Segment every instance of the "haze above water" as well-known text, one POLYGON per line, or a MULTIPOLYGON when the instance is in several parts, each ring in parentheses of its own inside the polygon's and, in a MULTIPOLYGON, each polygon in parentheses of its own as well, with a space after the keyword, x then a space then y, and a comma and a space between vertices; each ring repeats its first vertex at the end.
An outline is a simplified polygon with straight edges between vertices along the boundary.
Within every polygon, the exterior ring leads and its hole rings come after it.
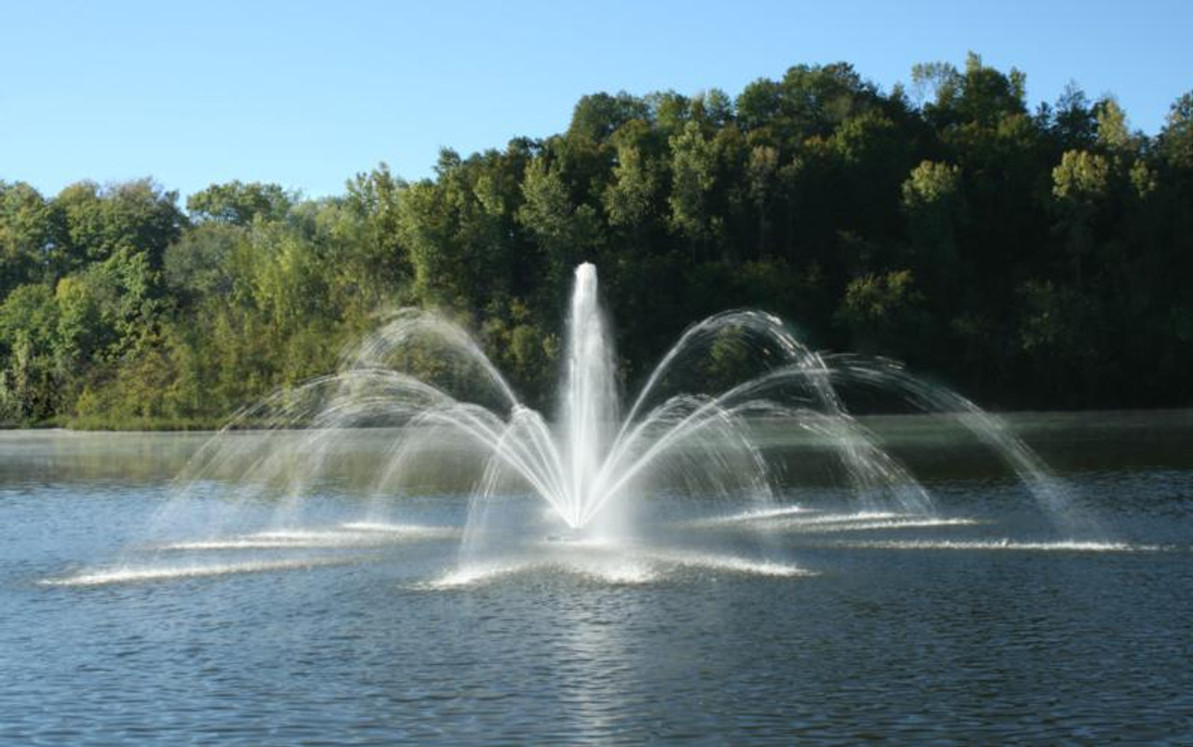
MULTIPOLYGON (((710 523, 705 509, 670 502, 666 522, 691 542, 617 565, 598 546, 561 549, 544 536, 540 565, 453 581, 469 504, 467 489, 393 500, 377 522, 361 519, 368 492, 350 476, 387 453, 385 431, 363 431, 340 441, 326 482, 303 508, 300 531, 269 525, 277 505, 267 500, 238 507, 245 532, 226 524, 226 498, 197 503, 182 517, 163 517, 175 475, 207 435, 0 432, 0 670, 0 741, 72 743, 204 739, 253 744, 318 739, 339 742, 616 742, 820 738, 845 742, 885 735, 908 741, 1193 740, 1193 677, 1188 666, 1193 608, 1193 413, 1011 416, 1010 426, 1057 469, 1059 479, 1099 516, 1110 535, 1097 543, 1064 543, 1042 528, 1039 510, 1018 480, 948 421, 922 416, 865 419, 881 444, 914 470, 936 499, 933 521, 843 509, 841 490, 811 474, 782 488, 771 514, 710 523), (733 565, 742 552, 761 520, 770 565, 733 565)), ((777 460, 798 462, 817 450, 807 436, 773 425, 756 437, 777 460)), ((509 515, 533 518, 542 504, 510 497, 509 515)))

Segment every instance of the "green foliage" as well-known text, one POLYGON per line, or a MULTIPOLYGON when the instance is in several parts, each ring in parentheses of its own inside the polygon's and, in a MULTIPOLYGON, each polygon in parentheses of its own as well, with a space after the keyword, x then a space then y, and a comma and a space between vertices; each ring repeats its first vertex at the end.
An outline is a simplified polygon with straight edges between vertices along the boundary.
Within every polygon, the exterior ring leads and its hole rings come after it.
POLYGON ((550 407, 555 375, 558 368, 561 345, 558 335, 544 330, 535 323, 527 306, 515 299, 507 309, 491 309, 482 329, 482 336, 487 348, 493 352, 492 358, 502 372, 518 385, 523 397, 540 407, 550 407))
POLYGON ((1109 152, 1123 152, 1128 151, 1132 148, 1131 138, 1126 122, 1126 114, 1114 99, 1109 98, 1102 101, 1095 107, 1097 124, 1097 143, 1109 152))
POLYGON ((206 297, 230 294, 235 284, 230 258, 237 246, 249 240, 249 233, 241 227, 217 222, 208 222, 196 225, 166 250, 163 261, 164 280, 170 293, 183 304, 191 305, 206 297))
POLYGON ((961 170, 959 166, 925 160, 913 169, 901 187, 901 206, 906 216, 911 243, 910 260, 922 276, 932 279, 938 293, 942 293, 947 285, 956 279, 960 257, 956 236, 968 218, 961 170))
POLYGON ((337 238, 342 239, 346 249, 345 254, 351 257, 347 262, 349 271, 357 278, 375 277, 390 288, 406 280, 410 273, 409 261, 399 241, 399 196, 407 185, 392 175, 387 164, 383 163, 368 174, 361 173, 347 183, 347 196, 343 205, 349 216, 336 222, 337 238))
POLYGON ((10 185, 0 180, 0 299, 12 289, 24 283, 43 279, 46 274, 49 255, 52 250, 56 226, 54 214, 50 204, 32 187, 20 182, 10 185))
POLYGON ((719 151, 717 141, 705 137, 699 124, 690 120, 681 133, 670 138, 672 170, 672 191, 669 199, 672 226, 694 244, 704 245, 718 238, 723 226, 723 218, 714 212, 710 203, 719 170, 719 151))
POLYGON ((582 259, 592 257, 594 248, 599 242, 599 216, 590 204, 575 205, 559 161, 552 163, 544 156, 533 160, 527 167, 521 187, 523 201, 517 212, 518 223, 529 233, 547 260, 551 276, 560 281, 572 266, 582 259))
POLYGON ((1083 90, 1071 81, 1057 100, 1052 112, 1044 109, 1045 121, 1051 133, 1062 149, 1078 149, 1087 148, 1093 145, 1098 127, 1097 116, 1083 90), (1050 114, 1051 121, 1046 120, 1050 114))
POLYGON ((626 228, 639 237, 657 220, 661 210, 660 198, 663 191, 667 162, 659 147, 660 134, 643 120, 632 120, 617 131, 612 138, 616 148, 616 164, 612 169, 610 181, 603 195, 603 203, 609 224, 614 227, 626 228))
POLYGON ((613 96, 603 93, 582 97, 575 107, 568 131, 569 139, 586 140, 592 142, 601 142, 605 140, 624 124, 634 119, 645 119, 648 115, 648 106, 644 101, 624 92, 613 96))
MULTIPOLYGON (((1130 131, 1126 112, 1109 96, 1092 102, 1072 83, 1053 104, 1028 113, 1023 73, 993 69, 972 53, 960 68, 946 61, 915 66, 907 95, 899 85, 886 95, 846 63, 792 66, 778 79, 753 81, 738 94, 593 94, 578 101, 567 131, 541 140, 522 139, 466 157, 444 149, 432 178, 408 184, 381 164, 348 180, 343 196, 310 201, 273 183, 213 184, 185 201, 147 179, 103 186, 84 180, 46 198, 27 184, 0 182, 0 423, 61 422, 129 427, 211 424, 269 392, 335 369, 340 350, 401 305, 434 307, 473 328, 490 356, 530 402, 549 407, 558 367, 566 295, 575 263, 595 260, 617 333, 624 380, 631 386, 690 322, 727 307, 760 306, 794 321, 814 346, 891 355, 995 405, 1043 407, 1191 404, 1187 378, 1193 366, 1193 308, 1186 285, 1193 274, 1193 92, 1178 98, 1157 138, 1130 131)), ((727 329, 692 376, 726 386, 748 369, 740 339, 727 329)), ((447 385, 465 386, 471 374, 442 349, 424 345, 394 362, 447 385)))
POLYGON ((751 366, 752 360, 751 351, 740 329, 730 326, 722 329, 718 332, 709 350, 708 361, 702 373, 711 391, 722 391, 748 379, 756 370, 751 366))
POLYGON ((1180 169, 1193 169, 1193 90, 1182 95, 1172 106, 1166 120, 1166 126, 1160 136, 1160 145, 1162 153, 1170 166, 1180 169))
POLYGON ((928 337, 928 320, 922 309, 924 297, 916 288, 913 272, 907 270, 897 270, 881 275, 867 275, 855 279, 848 284, 837 318, 838 323, 849 330, 854 348, 862 352, 884 350, 907 357, 916 353, 920 344, 928 337))
POLYGON ((283 219, 296 200, 296 195, 288 192, 277 184, 243 183, 237 180, 226 184, 213 184, 207 188, 187 198, 187 209, 196 222, 212 221, 242 226, 249 225, 258 218, 269 222, 283 219))
POLYGON ((1061 162, 1052 172, 1054 185, 1053 193, 1059 200, 1076 205, 1087 206, 1097 202, 1106 191, 1109 180, 1109 162, 1105 157, 1084 151, 1068 151, 1063 154, 1061 162))
POLYGON ((62 242, 59 251, 67 268, 73 268, 84 262, 101 261, 119 253, 129 254, 144 253, 153 267, 158 266, 166 247, 178 238, 187 221, 176 205, 178 192, 165 192, 148 178, 101 188, 93 182, 81 182, 64 189, 54 201, 54 208, 60 213, 63 226, 62 234, 56 238, 62 242))
POLYGON ((64 373, 55 360, 57 334, 58 310, 51 292, 43 285, 23 285, 11 292, 0 306, 0 339, 8 364, 0 377, 0 422, 21 423, 50 416, 59 407, 58 386, 64 373))
POLYGON ((1053 194, 1060 219, 1057 225, 1058 232, 1067 236, 1067 247, 1074 273, 1074 284, 1079 288, 1084 284, 1084 266, 1089 255, 1093 253, 1096 240, 1095 225, 1099 210, 1108 197, 1111 175, 1111 163, 1106 157, 1084 151, 1068 151, 1063 154, 1061 163, 1053 169, 1053 194))

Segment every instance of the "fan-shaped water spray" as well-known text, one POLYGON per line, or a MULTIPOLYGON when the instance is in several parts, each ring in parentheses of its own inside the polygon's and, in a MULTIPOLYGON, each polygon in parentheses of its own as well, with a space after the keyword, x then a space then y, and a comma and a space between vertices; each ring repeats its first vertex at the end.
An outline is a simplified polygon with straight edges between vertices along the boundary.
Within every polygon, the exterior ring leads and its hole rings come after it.
MULTIPOLYGON (((553 422, 523 403, 473 338, 445 318, 415 309, 398 312, 345 358, 340 372, 278 394, 244 411, 197 455, 181 478, 177 497, 160 510, 148 548, 188 574, 198 573, 180 554, 206 552, 309 553, 312 566, 348 550, 384 556, 386 548, 449 542, 459 548, 449 584, 550 567, 619 581, 651 579, 670 568, 690 566, 787 576, 803 572, 788 557, 793 537, 943 529, 981 524, 963 516, 937 516, 929 493, 847 408, 848 390, 877 390, 913 409, 950 413, 1018 475, 1065 539, 1090 538, 1093 526, 1032 452, 992 417, 952 391, 924 383, 891 361, 824 355, 807 348, 779 317, 753 310, 723 312, 691 326, 665 355, 621 414, 617 360, 600 300, 596 268, 588 263, 577 267, 567 325, 557 417, 553 422), (834 503, 813 509, 791 498, 809 464, 836 481, 824 490, 834 503), (463 515, 422 524, 411 507, 440 495, 469 495, 463 515), (328 521, 314 497, 340 493, 369 496, 355 516, 328 521), (774 434, 802 434, 816 447, 799 459, 775 458, 774 434), (197 523, 190 498, 205 497, 208 508, 197 523), (194 537, 195 523, 207 530, 194 537)), ((291 568, 290 559, 264 562, 254 555, 238 566, 221 560, 218 568, 291 568)))

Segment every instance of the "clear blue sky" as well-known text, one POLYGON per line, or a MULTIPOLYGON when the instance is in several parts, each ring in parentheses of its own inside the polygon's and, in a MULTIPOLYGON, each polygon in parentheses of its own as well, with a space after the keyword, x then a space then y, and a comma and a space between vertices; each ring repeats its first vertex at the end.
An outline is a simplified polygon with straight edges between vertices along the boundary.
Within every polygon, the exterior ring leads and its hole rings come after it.
POLYGON ((503 145, 513 136, 541 137, 564 130, 579 96, 599 91, 643 93, 670 88, 686 95, 717 86, 734 96, 754 78, 779 78, 791 64, 846 61, 885 90, 908 80, 913 63, 940 60, 962 66, 968 49, 1004 72, 1014 65, 1026 73, 1030 101, 1054 101, 1071 79, 1093 97, 1113 93, 1128 112, 1131 127, 1155 135, 1176 96, 1193 88, 1193 0, 1048 2, 802 1, 715 3, 707 0, 567 3, 534 0, 393 2, 236 1, 172 2, 91 2, 0 0, 0 44, 5 62, 0 78, 0 180, 26 180, 49 196, 80 178, 106 182, 148 176, 186 195, 217 181, 272 181, 314 196, 342 193, 344 180, 385 160, 398 175, 413 179, 429 175, 441 145, 466 153, 503 145))

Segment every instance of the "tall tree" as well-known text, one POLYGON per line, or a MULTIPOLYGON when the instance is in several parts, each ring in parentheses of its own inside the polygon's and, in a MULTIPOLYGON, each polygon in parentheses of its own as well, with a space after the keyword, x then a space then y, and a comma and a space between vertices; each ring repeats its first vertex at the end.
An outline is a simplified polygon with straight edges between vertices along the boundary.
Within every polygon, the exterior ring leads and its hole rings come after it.
POLYGON ((298 197, 277 184, 245 183, 235 180, 224 184, 213 184, 205 189, 190 196, 185 204, 195 222, 214 221, 244 226, 249 225, 259 217, 271 222, 283 219, 298 197))

